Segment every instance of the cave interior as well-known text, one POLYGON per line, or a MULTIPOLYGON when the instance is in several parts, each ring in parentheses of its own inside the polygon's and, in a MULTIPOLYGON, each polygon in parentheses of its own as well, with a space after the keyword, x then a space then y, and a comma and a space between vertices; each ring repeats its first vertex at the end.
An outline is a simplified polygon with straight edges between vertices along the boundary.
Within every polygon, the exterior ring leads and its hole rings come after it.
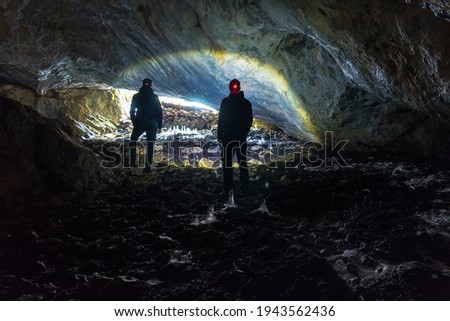
MULTIPOLYGON (((265 0, 211 1, 201 0, 21 1, 3 0, 0 9, 0 300, 450 300, 450 291, 450 45, 450 4, 441 0, 321 1, 265 0), (218 108, 232 78, 240 79, 245 96, 253 103, 254 122, 248 138, 249 193, 244 195, 239 188, 239 171, 234 169, 235 189, 225 202, 217 198, 222 189, 221 145, 217 141, 218 108), (128 145, 133 126, 129 115, 130 101, 148 76, 163 106, 163 130, 157 137, 152 173, 130 167, 128 145)), ((143 164, 146 151, 146 135, 139 140, 139 165, 143 164)))

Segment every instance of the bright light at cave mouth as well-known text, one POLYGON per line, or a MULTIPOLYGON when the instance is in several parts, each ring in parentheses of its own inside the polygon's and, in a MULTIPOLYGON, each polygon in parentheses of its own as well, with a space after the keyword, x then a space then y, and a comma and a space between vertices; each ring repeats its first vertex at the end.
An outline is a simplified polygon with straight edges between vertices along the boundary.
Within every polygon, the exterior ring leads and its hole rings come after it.
POLYGON ((218 110, 214 108, 205 104, 199 102, 189 101, 181 98, 177 98, 164 96, 159 97, 162 103, 166 103, 186 107, 192 107, 204 110, 215 112, 218 110))
MULTIPOLYGON (((184 107, 196 108, 201 110, 214 112, 217 113, 216 109, 212 107, 202 103, 194 101, 190 101, 182 98, 178 98, 165 96, 159 96, 161 103, 163 104, 165 103, 174 105, 184 107)), ((119 105, 121 106, 122 114, 124 118, 129 116, 130 105, 133 95, 137 93, 137 91, 130 90, 124 89, 115 89, 114 92, 118 100, 119 105)))

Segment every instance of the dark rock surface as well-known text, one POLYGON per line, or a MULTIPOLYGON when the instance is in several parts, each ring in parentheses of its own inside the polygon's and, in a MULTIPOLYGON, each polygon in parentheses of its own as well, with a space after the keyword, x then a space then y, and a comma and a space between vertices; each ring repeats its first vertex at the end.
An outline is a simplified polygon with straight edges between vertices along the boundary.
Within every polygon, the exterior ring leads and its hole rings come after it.
POLYGON ((436 139, 449 131, 449 63, 450 27, 447 1, 340 1, 333 0, 311 1, 236 1, 232 2, 188 1, 51 1, 3 1, 0 10, 0 78, 25 85, 41 94, 50 89, 74 87, 105 88, 109 86, 137 89, 143 77, 154 77, 156 92, 206 101, 216 107, 226 92, 228 80, 235 77, 242 79, 244 89, 255 105, 255 113, 262 119, 275 123, 290 134, 309 139, 321 140, 323 130, 333 130, 339 138, 350 139, 360 148, 366 146, 410 150, 431 154, 437 151, 449 152, 449 141, 436 139))
POLYGON ((28 211, 2 216, 0 227, 0 299, 92 300, 318 300, 450 300, 449 211, 449 169, 441 164, 424 161, 413 161, 393 155, 372 156, 346 155, 351 165, 345 169, 300 167, 296 169, 257 167, 252 170, 251 196, 243 197, 236 191, 236 209, 222 210, 223 204, 214 200, 221 187, 220 174, 212 170, 172 168, 161 169, 149 175, 131 175, 118 187, 112 187, 97 196, 85 196, 57 206, 52 202, 29 203, 28 211), (256 210, 265 198, 270 213, 264 215, 256 210), (212 219, 204 221, 210 205, 215 205, 212 219))

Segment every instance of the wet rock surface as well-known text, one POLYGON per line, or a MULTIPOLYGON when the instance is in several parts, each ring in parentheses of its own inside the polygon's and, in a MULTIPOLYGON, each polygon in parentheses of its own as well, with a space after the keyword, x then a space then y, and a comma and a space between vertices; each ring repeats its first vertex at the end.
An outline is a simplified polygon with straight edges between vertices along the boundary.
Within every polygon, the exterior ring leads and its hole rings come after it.
POLYGON ((412 160, 393 155, 374 155, 369 157, 354 154, 345 156, 351 166, 344 168, 271 168, 260 166, 252 168, 250 196, 243 197, 236 188, 235 205, 223 210, 226 204, 215 200, 221 188, 221 171, 196 168, 164 168, 147 175, 127 172, 127 177, 119 187, 111 187, 98 195, 82 196, 56 206, 57 195, 30 202, 28 210, 21 213, 4 213, 0 223, 0 298, 18 300, 90 299, 103 300, 235 300, 350 300, 450 300, 449 210, 450 196, 450 174, 447 166, 427 160, 412 160), (269 212, 258 211, 264 203, 269 212))

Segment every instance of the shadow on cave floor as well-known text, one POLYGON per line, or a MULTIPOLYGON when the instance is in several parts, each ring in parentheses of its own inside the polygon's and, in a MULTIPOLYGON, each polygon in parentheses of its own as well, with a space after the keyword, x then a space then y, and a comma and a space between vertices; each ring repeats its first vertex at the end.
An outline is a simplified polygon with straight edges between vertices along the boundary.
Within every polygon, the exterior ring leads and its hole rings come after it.
POLYGON ((215 202, 215 197, 221 188, 221 171, 191 168, 165 168, 145 176, 128 176, 121 185, 94 196, 85 196, 56 206, 58 195, 29 209, 28 214, 20 218, 2 218, 0 232, 0 299, 91 300, 396 300, 450 300, 450 209, 450 172, 440 164, 407 160, 383 155, 383 159, 349 156, 351 165, 346 168, 319 168, 275 169, 259 166, 252 169, 251 196, 245 198, 236 193, 237 208, 223 212, 224 204, 215 202), (271 215, 257 211, 264 199, 271 215), (209 207, 214 204, 214 215, 204 222, 209 207))

